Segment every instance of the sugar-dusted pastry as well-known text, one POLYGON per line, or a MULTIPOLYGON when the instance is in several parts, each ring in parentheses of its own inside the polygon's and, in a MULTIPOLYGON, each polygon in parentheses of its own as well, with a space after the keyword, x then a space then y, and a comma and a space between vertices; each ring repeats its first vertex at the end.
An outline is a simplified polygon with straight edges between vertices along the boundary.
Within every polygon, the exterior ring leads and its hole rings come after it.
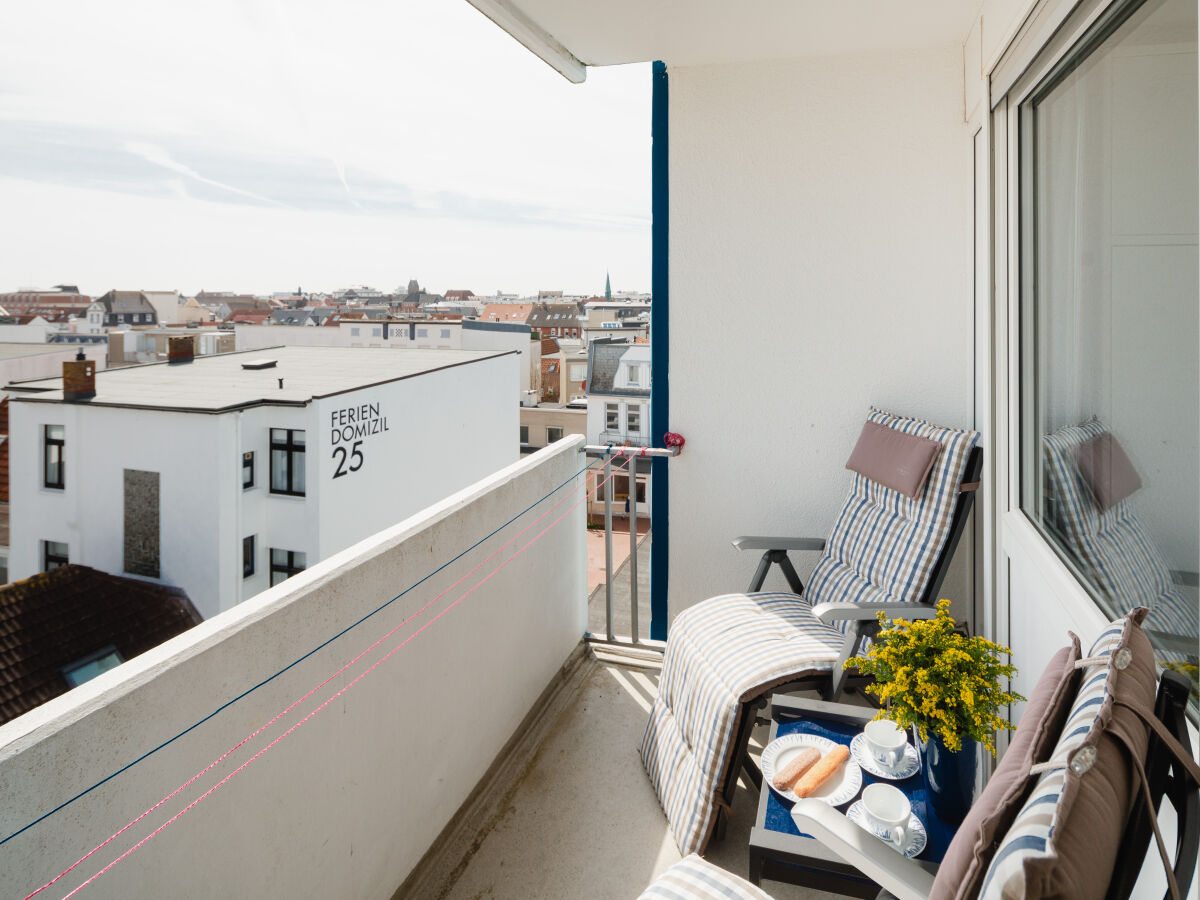
POLYGON ((850 756, 849 748, 845 745, 839 744, 807 770, 794 785, 792 789, 798 798, 804 798, 810 796, 820 788, 822 784, 837 772, 850 756))
POLYGON ((771 782, 775 788, 782 791, 788 790, 799 778, 821 758, 820 750, 810 747, 805 747, 798 752, 785 767, 775 774, 771 782))

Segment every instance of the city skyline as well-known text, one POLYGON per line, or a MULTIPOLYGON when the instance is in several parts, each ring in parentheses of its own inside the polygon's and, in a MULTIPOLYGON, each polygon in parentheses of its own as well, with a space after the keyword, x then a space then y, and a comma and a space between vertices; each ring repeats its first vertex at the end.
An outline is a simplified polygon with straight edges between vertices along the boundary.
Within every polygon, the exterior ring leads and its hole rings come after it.
POLYGON ((440 288, 535 294, 540 288, 599 294, 604 270, 613 271, 616 290, 649 289, 649 67, 594 70, 584 86, 570 85, 467 5, 421 0, 393 9, 359 2, 327 7, 225 2, 184 10, 125 0, 116 11, 69 3, 65 9, 10 9, 0 59, 0 195, 15 215, 0 224, 0 282, 5 290, 70 282, 91 293, 120 288, 273 292, 297 285, 320 292, 365 282, 386 291, 413 278, 440 288))

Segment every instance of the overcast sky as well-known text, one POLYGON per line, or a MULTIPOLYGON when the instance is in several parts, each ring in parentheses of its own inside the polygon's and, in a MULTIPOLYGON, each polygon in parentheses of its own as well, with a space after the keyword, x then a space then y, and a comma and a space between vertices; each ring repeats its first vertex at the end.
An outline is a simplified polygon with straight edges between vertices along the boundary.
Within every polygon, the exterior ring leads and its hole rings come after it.
POLYGON ((110 288, 243 291, 328 290, 362 282, 387 291, 415 277, 432 290, 600 292, 608 269, 615 289, 650 290, 650 66, 589 69, 587 83, 573 86, 462 0, 209 0, 191 5, 151 0, 58 0, 0 6, 0 290, 68 282, 96 295, 110 288))

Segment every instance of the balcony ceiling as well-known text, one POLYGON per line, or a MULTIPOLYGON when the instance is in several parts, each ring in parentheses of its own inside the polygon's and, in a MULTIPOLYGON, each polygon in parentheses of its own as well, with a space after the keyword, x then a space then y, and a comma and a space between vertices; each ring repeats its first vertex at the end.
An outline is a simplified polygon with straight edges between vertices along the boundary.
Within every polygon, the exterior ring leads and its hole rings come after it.
POLYGON ((674 66, 700 65, 807 56, 826 56, 963 42, 980 4, 971 0, 837 0, 757 0, 751 3, 732 3, 727 0, 534 0, 468 0, 477 8, 573 81, 583 80, 579 65, 612 65, 660 60, 674 66))

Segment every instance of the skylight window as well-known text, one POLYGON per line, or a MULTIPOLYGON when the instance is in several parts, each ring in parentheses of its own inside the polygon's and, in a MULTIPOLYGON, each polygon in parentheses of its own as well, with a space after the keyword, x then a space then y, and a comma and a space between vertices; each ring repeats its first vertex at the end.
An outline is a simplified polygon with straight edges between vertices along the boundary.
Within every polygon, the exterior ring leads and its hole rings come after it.
POLYGON ((70 687, 76 687, 119 665, 125 660, 114 646, 110 645, 102 649, 62 668, 61 674, 70 687))

